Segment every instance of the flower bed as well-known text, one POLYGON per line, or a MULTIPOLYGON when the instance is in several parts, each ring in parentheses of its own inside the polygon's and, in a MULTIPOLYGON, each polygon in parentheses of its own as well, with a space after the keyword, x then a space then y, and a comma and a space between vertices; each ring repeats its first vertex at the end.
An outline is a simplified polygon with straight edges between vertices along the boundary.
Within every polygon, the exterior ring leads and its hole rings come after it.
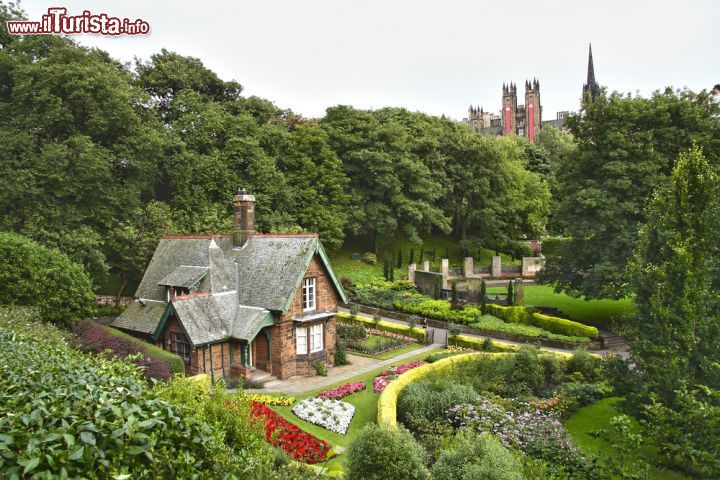
POLYGON ((251 412, 253 416, 264 421, 264 431, 266 440, 273 445, 280 448, 296 460, 311 464, 326 461, 329 457, 330 445, 326 442, 315 437, 303 431, 298 427, 292 424, 263 404, 256 402, 251 402, 251 412))
POLYGON ((338 400, 352 394, 366 389, 365 382, 359 381, 356 382, 345 384, 330 390, 323 391, 317 394, 316 397, 334 400, 338 400))
POLYGON ((402 340, 408 343, 417 343, 418 341, 417 339, 407 336, 391 332, 383 331, 378 329, 370 328, 366 328, 366 332, 369 334, 383 336, 395 339, 402 340))
POLYGON ((372 355, 377 355, 403 347, 410 342, 386 336, 381 334, 375 338, 368 336, 368 338, 362 341, 348 341, 346 344, 348 350, 360 353, 372 355))
POLYGON ((348 403, 337 400, 333 400, 315 397, 316 398, 308 398, 297 403, 292 409, 293 413, 303 420, 325 428, 336 433, 344 435, 348 429, 355 412, 355 407, 348 403))
POLYGON ((266 405, 285 406, 289 406, 295 403, 295 398, 290 396, 282 395, 253 394, 248 394, 246 393, 241 396, 248 401, 260 403, 266 405))
POLYGON ((425 364, 427 363, 420 360, 416 360, 397 367, 394 372, 389 370, 389 369, 382 372, 375 379, 373 383, 373 390, 375 393, 379 393, 383 392, 389 383, 401 374, 425 364))

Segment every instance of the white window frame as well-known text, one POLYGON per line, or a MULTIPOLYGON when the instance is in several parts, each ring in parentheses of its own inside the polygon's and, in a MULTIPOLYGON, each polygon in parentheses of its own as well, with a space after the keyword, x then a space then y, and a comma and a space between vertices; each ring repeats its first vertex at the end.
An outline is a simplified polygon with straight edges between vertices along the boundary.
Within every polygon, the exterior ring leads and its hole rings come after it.
POLYGON ((323 350, 324 325, 322 324, 315 324, 310 327, 310 352, 313 353, 318 352, 323 350))
POLYGON ((308 332, 307 327, 296 327, 295 331, 296 335, 296 355, 306 355, 308 352, 308 332))
POLYGON ((316 278, 306 278, 303 280, 302 295, 302 302, 303 312, 312 311, 316 310, 317 306, 317 296, 316 287, 317 285, 316 278))

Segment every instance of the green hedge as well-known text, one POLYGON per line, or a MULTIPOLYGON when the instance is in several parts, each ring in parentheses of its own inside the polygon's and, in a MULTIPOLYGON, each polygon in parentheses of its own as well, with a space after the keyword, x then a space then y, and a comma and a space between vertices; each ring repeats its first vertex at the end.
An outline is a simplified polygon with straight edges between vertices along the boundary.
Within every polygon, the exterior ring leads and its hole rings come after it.
POLYGON ((574 337, 585 337, 591 339, 595 339, 599 336, 597 328, 562 318, 536 313, 532 307, 523 307, 503 306, 492 304, 487 304, 487 312, 509 323, 518 323, 535 326, 556 334, 574 337))
POLYGON ((183 374, 185 371, 185 364, 182 358, 179 356, 150 343, 146 342, 120 331, 110 327, 107 327, 107 331, 112 335, 118 336, 132 342, 133 343, 138 346, 138 351, 143 351, 149 356, 166 364, 171 372, 174 374, 178 373, 183 374))
POLYGON ((599 333, 597 328, 562 318, 544 315, 539 313, 533 313, 531 319, 533 325, 553 332, 559 334, 571 336, 580 336, 592 339, 596 339, 599 333))
MULTIPOLYGON (((422 342, 426 342, 427 332, 425 329, 416 327, 412 329, 408 326, 385 321, 381 321, 378 326, 379 330, 398 334, 410 337, 422 342)), ((366 328, 375 328, 375 323, 372 318, 357 315, 354 321, 362 323, 366 328)), ((350 314, 341 312, 336 315, 337 320, 342 322, 351 323, 353 320, 350 314)))
POLYGON ((420 302, 411 302, 397 301, 392 305, 397 309, 409 313, 418 314, 438 319, 466 325, 478 318, 482 316, 480 309, 472 306, 466 306, 460 310, 452 310, 449 300, 425 300, 420 302))

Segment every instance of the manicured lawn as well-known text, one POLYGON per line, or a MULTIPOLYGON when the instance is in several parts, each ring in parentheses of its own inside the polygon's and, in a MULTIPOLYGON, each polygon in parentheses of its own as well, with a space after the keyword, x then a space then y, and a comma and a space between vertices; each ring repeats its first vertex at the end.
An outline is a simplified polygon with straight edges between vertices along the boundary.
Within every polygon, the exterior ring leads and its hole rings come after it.
MULTIPOLYGON (((328 442, 335 449, 340 446, 342 451, 349 446, 364 426, 371 422, 375 422, 377 418, 377 402, 379 394, 373 392, 373 379, 388 367, 384 366, 364 374, 345 380, 324 388, 314 390, 303 395, 295 397, 297 401, 314 396, 321 391, 330 389, 348 383, 359 381, 365 381, 366 389, 360 392, 347 396, 341 400, 356 406, 356 411, 346 435, 341 435, 304 421, 295 416, 291 406, 270 406, 287 420, 313 435, 328 442)), ((341 455, 327 462, 326 467, 330 470, 341 470, 345 461, 346 455, 341 455)), ((435 349, 397 362, 401 364, 420 359, 421 360, 433 353, 443 349, 435 349)))
MULTIPOLYGON (((610 300, 593 300, 587 301, 583 298, 575 298, 562 293, 555 293, 551 286, 544 285, 524 286, 525 301, 526 305, 533 305, 553 307, 557 308, 573 318, 596 326, 607 327, 611 319, 619 315, 634 312, 635 308, 631 298, 616 301, 610 300)), ((507 287, 490 287, 488 292, 507 292, 507 287)))
MULTIPOLYGON (((616 397, 611 397, 596 402, 581 409, 567 421, 566 426, 575 443, 584 453, 604 457, 617 457, 618 451, 605 440, 591 436, 591 432, 609 428, 609 419, 622 414, 617 410, 616 405, 620 398, 616 397)), ((651 478, 661 480, 673 480, 687 478, 675 472, 653 468, 651 472, 651 478)), ((658 462, 657 448, 651 445, 645 445, 637 452, 652 465, 658 462)), ((631 427, 633 433, 637 433, 641 430, 638 422, 632 419, 631 427)))

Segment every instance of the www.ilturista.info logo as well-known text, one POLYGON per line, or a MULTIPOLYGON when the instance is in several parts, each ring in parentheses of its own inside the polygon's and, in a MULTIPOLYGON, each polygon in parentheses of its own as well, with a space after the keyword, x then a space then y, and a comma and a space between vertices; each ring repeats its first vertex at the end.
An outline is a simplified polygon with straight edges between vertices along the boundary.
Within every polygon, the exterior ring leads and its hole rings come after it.
POLYGON ((147 35, 151 29, 149 23, 140 19, 132 20, 125 18, 111 17, 104 13, 94 14, 86 10, 80 15, 68 17, 66 8, 60 7, 54 7, 47 10, 47 14, 42 16, 41 21, 7 21, 7 29, 9 34, 14 35, 61 34, 93 34, 117 36, 122 35, 147 35))

